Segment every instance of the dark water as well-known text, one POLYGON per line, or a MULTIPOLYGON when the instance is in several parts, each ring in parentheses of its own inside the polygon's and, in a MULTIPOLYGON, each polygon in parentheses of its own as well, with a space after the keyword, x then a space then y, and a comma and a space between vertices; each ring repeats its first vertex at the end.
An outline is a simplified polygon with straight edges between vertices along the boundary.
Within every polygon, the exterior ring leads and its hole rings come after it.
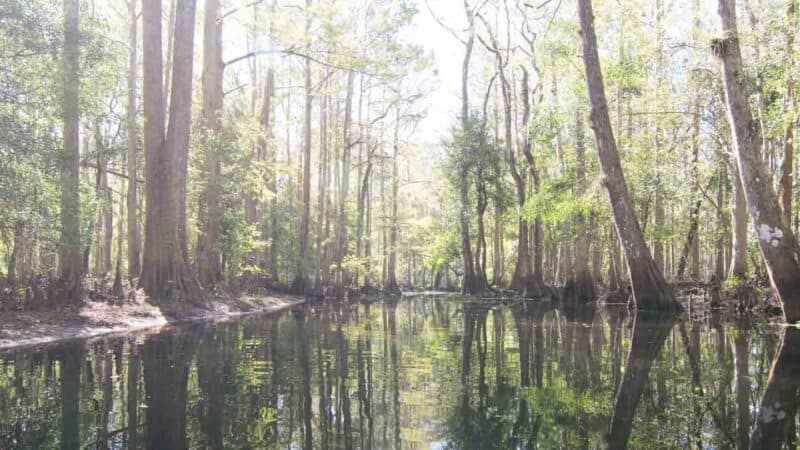
POLYGON ((570 314, 546 304, 493 305, 465 304, 454 297, 418 297, 367 304, 314 305, 275 315, 245 318, 231 323, 186 326, 156 334, 96 340, 5 354, 0 362, 0 448, 321 448, 472 449, 511 448, 749 448, 795 447, 800 359, 800 331, 713 318, 700 321, 633 318, 623 311, 601 310, 570 314))

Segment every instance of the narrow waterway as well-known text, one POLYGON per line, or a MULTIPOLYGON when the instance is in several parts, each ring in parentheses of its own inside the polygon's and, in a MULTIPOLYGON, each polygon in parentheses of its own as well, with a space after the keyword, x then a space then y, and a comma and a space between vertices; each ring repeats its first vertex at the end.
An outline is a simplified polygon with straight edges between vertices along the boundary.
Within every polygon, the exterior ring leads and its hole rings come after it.
POLYGON ((161 332, 74 342, 2 354, 0 365, 0 448, 232 448, 406 449, 581 448, 748 448, 753 437, 778 442, 793 438, 796 427, 798 368, 798 331, 719 318, 666 320, 641 316, 636 319, 623 310, 603 309, 569 313, 546 303, 483 304, 462 302, 459 297, 420 296, 363 303, 314 304, 272 315, 252 316, 225 323, 188 325, 161 332), (759 408, 766 394, 769 407, 759 408), (773 380, 767 383, 774 361, 773 380))

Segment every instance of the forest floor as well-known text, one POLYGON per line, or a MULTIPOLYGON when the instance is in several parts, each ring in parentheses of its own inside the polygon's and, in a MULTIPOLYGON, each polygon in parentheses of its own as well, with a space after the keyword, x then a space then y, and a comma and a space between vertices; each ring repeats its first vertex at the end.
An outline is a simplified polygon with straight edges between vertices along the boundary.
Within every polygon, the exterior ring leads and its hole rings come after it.
POLYGON ((103 335, 155 329, 172 324, 206 320, 222 320, 242 315, 275 311, 304 303, 306 299, 302 297, 282 295, 223 297, 216 298, 210 307, 202 308, 188 305, 180 308, 162 308, 148 302, 144 296, 131 295, 126 301, 118 303, 87 300, 80 305, 59 307, 45 310, 4 312, 0 326, 0 350, 40 345, 65 340, 88 338, 103 335))

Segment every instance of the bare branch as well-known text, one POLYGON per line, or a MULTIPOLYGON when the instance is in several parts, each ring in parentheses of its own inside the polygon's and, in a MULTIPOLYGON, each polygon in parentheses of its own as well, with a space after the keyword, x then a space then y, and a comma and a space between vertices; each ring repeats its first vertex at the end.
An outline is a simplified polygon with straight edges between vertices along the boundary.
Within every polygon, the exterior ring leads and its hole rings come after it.
POLYGON ((446 31, 450 34, 457 40, 466 46, 467 42, 457 33, 451 28, 444 23, 434 12, 430 5, 429 0, 425 0, 425 4, 432 18, 446 31))
POLYGON ((264 2, 264 0, 256 0, 247 4, 232 8, 232 9, 220 15, 219 22, 223 21, 227 17, 234 14, 243 9, 246 9, 251 7, 256 6, 264 2))

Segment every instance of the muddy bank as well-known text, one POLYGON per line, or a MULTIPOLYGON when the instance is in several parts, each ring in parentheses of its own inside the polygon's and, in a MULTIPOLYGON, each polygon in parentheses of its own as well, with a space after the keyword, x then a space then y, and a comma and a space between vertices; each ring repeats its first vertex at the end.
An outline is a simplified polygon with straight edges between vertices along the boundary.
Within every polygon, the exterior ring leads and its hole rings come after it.
POLYGON ((157 329, 166 325, 205 320, 222 320, 242 315, 276 311, 306 302, 306 298, 280 295, 273 296, 248 296, 218 299, 207 309, 188 306, 177 309, 160 308, 147 302, 143 297, 133 298, 119 304, 102 301, 85 301, 83 305, 46 310, 23 312, 5 312, 0 319, 0 351, 16 348, 33 346, 65 340, 87 338, 110 334, 157 329))

